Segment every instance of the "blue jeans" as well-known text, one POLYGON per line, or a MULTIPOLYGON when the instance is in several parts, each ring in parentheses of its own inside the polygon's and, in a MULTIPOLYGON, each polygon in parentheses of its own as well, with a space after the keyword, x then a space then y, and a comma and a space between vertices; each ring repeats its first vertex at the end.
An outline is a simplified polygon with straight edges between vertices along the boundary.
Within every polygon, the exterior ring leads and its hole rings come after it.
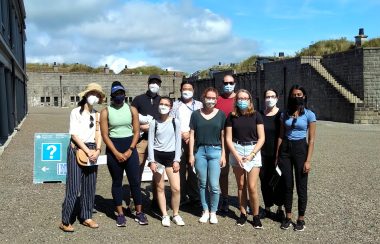
POLYGON ((197 151, 195 155, 195 167, 198 178, 200 197, 201 203, 204 211, 216 212, 218 207, 219 197, 219 179, 221 170, 220 166, 221 152, 221 146, 199 146, 197 151), (210 198, 210 209, 209 207, 207 199, 208 195, 210 198), (206 186, 208 181, 209 187, 206 186))

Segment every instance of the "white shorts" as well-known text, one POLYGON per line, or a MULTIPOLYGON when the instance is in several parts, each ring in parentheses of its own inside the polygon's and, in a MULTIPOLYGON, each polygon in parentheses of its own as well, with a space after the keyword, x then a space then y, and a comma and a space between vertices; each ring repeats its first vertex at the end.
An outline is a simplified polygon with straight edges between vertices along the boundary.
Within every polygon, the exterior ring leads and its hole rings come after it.
MULTIPOLYGON (((253 150, 255 148, 256 144, 242 145, 234 142, 234 147, 240 156, 249 156, 249 155, 253 150)), ((255 156, 251 161, 247 162, 246 163, 245 169, 248 171, 254 167, 258 167, 256 168, 262 167, 261 151, 258 151, 255 156)), ((229 156, 229 162, 232 167, 240 167, 239 163, 236 160, 236 159, 231 152, 229 156)))

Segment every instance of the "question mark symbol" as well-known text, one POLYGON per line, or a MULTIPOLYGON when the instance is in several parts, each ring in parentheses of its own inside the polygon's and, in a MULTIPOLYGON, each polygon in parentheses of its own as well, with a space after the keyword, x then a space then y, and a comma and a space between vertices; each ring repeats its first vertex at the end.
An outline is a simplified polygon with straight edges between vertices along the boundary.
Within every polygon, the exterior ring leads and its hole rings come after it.
POLYGON ((53 154, 57 151, 57 147, 53 145, 49 145, 47 148, 48 152, 49 151, 51 150, 50 155, 50 159, 53 159, 53 154))

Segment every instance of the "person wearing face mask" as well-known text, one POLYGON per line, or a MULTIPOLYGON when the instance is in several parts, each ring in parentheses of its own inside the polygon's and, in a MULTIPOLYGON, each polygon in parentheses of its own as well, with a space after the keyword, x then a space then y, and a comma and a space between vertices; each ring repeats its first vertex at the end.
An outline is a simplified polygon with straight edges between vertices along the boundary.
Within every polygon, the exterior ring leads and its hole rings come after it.
POLYGON ((264 92, 265 110, 260 112, 264 122, 265 138, 265 142, 261 150, 262 161, 262 165, 260 172, 261 189, 265 207, 265 212, 264 210, 260 218, 266 218, 264 217, 275 219, 281 222, 285 217, 282 209, 283 201, 283 179, 282 177, 274 189, 271 184, 271 180, 275 173, 276 164, 275 166, 277 145, 280 128, 280 117, 281 113, 279 108, 277 107, 278 97, 277 91, 273 89, 268 89, 264 92), (270 209, 275 203, 278 207, 276 214, 273 214, 270 209))
MULTIPOLYGON (((216 107, 217 108, 224 112, 226 117, 233 111, 235 101, 236 93, 234 92, 235 84, 234 79, 232 75, 226 75, 223 79, 223 93, 218 97, 216 107)), ((226 152, 226 166, 222 168, 219 181, 221 189, 221 200, 219 204, 219 210, 221 214, 227 214, 229 209, 228 192, 228 186, 229 164, 229 150, 227 146, 225 146, 226 152)))
POLYGON ((195 162, 195 168, 198 179, 200 198, 203 210, 202 216, 199 220, 200 223, 205 223, 209 221, 212 224, 217 224, 218 220, 216 216, 216 212, 218 207, 219 197, 219 185, 220 169, 225 166, 224 133, 225 116, 223 112, 215 107, 218 92, 214 87, 209 87, 204 90, 202 97, 204 104, 203 108, 192 113, 190 120, 189 160, 190 167, 193 167, 195 162))
POLYGON ((265 137, 263 121, 259 112, 255 112, 251 94, 247 90, 241 89, 236 93, 236 100, 233 112, 228 115, 226 122, 226 142, 230 150, 230 162, 237 182, 239 206, 241 214, 236 223, 237 225, 242 226, 247 222, 247 186, 248 190, 251 208, 253 212, 253 227, 260 230, 262 226, 259 215, 259 199, 257 187, 260 170, 262 164, 260 151, 265 141, 265 137))
POLYGON ((305 227, 305 223, 304 219, 307 203, 307 187, 308 175, 311 169, 311 160, 314 148, 316 125, 316 116, 311 110, 307 109, 307 97, 306 90, 301 86, 296 84, 291 87, 289 94, 286 112, 281 114, 280 137, 279 135, 276 161, 282 172, 282 177, 284 177, 285 196, 284 207, 285 205, 286 216, 281 225, 281 229, 288 229, 292 224, 292 207, 294 182, 293 175, 295 175, 298 200, 298 218, 294 228, 295 231, 303 231, 305 227))
MULTIPOLYGON (((141 116, 146 116, 150 115, 154 119, 159 119, 159 114, 158 110, 159 102, 161 97, 158 93, 162 83, 160 75, 150 75, 148 79, 148 90, 143 94, 136 96, 132 102, 131 106, 135 108, 141 116)), ((140 164, 140 177, 141 179, 147 157, 148 155, 147 149, 148 143, 148 137, 149 123, 144 124, 140 123, 140 131, 143 132, 136 146, 138 153, 140 164)), ((153 198, 151 206, 151 210, 155 212, 159 212, 159 209, 156 198, 156 193, 154 183, 152 180, 153 198)))
POLYGON ((88 166, 82 166, 77 163, 76 153, 79 148, 85 152, 91 162, 95 162, 100 154, 101 142, 101 136, 99 126, 99 113, 93 107, 95 104, 100 103, 104 100, 105 95, 100 85, 96 83, 90 83, 85 90, 78 95, 82 98, 77 107, 72 110, 70 116, 70 127, 69 132, 71 135, 71 142, 67 152, 67 165, 66 188, 65 198, 62 207, 62 221, 59 228, 66 232, 73 232, 72 219, 75 203, 79 194, 80 206, 80 213, 79 218, 85 226, 92 228, 98 228, 98 224, 92 219, 94 204, 96 187, 97 169, 98 165, 88 166))
POLYGON ((172 100, 168 97, 161 97, 158 110, 159 110, 160 115, 159 119, 152 121, 149 126, 148 145, 148 156, 149 166, 153 173, 153 179, 156 184, 158 202, 162 215, 162 220, 161 222, 164 227, 170 227, 170 218, 167 213, 166 204, 164 179, 166 174, 169 180, 171 191, 171 206, 173 210, 173 214, 172 221, 179 226, 185 226, 184 222, 179 214, 180 192, 180 179, 179 172, 180 168, 181 146, 181 139, 180 124, 179 120, 169 116, 169 113, 172 108, 172 100))
POLYGON ((174 102, 173 107, 169 115, 176 118, 180 121, 180 127, 182 142, 182 154, 181 158, 180 167, 181 201, 181 205, 187 204, 190 206, 199 205, 199 196, 198 181, 197 177, 192 168, 188 165, 189 153, 189 147, 190 129, 189 124, 191 115, 194 111, 198 110, 203 107, 203 104, 193 98, 194 92, 194 88, 193 83, 185 80, 181 84, 181 98, 174 102))
POLYGON ((101 115, 100 122, 103 139, 106 145, 107 164, 112 180, 112 194, 117 214, 116 223, 118 227, 126 227, 126 219, 123 212, 122 202, 123 198, 123 188, 122 184, 124 171, 126 173, 128 180, 136 211, 135 217, 135 221, 142 225, 148 224, 147 218, 142 211, 142 196, 140 188, 141 180, 139 172, 139 161, 136 147, 139 137, 139 128, 138 113, 136 109, 125 103, 125 89, 119 81, 113 81, 111 88, 111 105, 101 110, 101 115))

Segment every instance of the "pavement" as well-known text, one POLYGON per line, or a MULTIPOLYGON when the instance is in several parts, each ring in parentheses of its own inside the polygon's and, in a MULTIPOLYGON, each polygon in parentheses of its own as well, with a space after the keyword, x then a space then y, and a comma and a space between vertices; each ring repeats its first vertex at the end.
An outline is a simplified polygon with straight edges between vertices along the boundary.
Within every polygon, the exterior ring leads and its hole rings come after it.
MULTIPOLYGON (((126 228, 118 228, 115 224, 111 192, 111 179, 106 166, 99 166, 96 199, 96 212, 93 217, 100 225, 99 229, 91 229, 82 225, 77 220, 74 224, 75 233, 64 233, 58 228, 61 217, 61 209, 66 185, 58 183, 33 184, 33 137, 36 132, 62 133, 68 131, 70 108, 31 108, 21 128, 14 136, 0 158, 0 243, 149 243, 293 243, 297 242, 328 243, 380 243, 380 169, 380 125, 358 125, 321 121, 317 121, 317 132, 315 149, 312 162, 312 170, 309 177, 309 197, 306 215, 306 228, 304 232, 296 232, 292 230, 280 230, 280 224, 268 219, 262 220, 264 228, 256 231, 249 223, 242 227, 236 226, 235 222, 238 214, 236 195, 236 184, 232 172, 230 172, 229 193, 231 200, 230 213, 225 217, 218 217, 220 223, 216 225, 198 223, 201 211, 198 207, 182 208, 180 213, 187 224, 183 227, 173 225, 168 228, 162 227, 160 220, 149 211, 149 198, 151 198, 150 183, 142 183, 145 211, 148 215, 149 225, 141 227, 129 216, 126 228)), ((297 214, 297 198, 294 192, 293 212, 297 214)), ((127 193, 127 179, 125 181, 127 193)), ((252 215, 248 218, 252 222, 252 215)))

